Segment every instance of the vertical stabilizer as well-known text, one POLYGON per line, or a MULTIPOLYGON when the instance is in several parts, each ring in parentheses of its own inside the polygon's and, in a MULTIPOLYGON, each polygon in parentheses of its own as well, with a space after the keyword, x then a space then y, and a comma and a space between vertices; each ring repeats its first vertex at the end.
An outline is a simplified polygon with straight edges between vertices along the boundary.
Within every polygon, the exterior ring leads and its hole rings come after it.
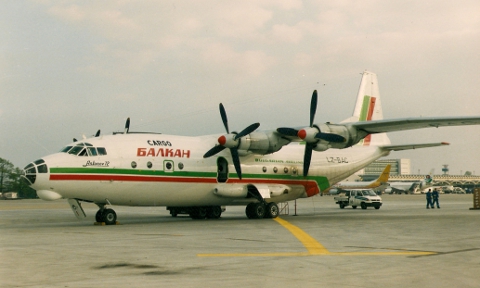
MULTIPOLYGON (((356 122, 360 121, 383 120, 383 114, 380 97, 377 75, 374 73, 367 71, 363 71, 362 77, 357 98, 352 117, 342 122, 356 122)), ((380 134, 368 135, 356 145, 386 145, 390 144, 390 141, 385 133, 378 133, 380 134)))

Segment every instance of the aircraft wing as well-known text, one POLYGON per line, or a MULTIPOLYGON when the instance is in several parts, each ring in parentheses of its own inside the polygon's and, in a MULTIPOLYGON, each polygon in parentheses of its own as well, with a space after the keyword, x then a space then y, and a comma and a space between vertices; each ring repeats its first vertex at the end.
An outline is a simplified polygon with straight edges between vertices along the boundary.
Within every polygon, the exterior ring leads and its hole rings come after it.
POLYGON ((380 133, 398 131, 426 128, 452 126, 475 125, 480 124, 480 117, 422 117, 420 118, 407 118, 380 120, 365 121, 350 123, 351 126, 359 130, 363 130, 369 134, 374 133, 380 133))
POLYGON ((449 145, 449 143, 445 142, 439 142, 435 143, 431 143, 415 144, 392 145, 379 146, 382 148, 380 149, 382 149, 390 151, 394 151, 409 150, 422 148, 433 147, 441 146, 445 145, 449 145))

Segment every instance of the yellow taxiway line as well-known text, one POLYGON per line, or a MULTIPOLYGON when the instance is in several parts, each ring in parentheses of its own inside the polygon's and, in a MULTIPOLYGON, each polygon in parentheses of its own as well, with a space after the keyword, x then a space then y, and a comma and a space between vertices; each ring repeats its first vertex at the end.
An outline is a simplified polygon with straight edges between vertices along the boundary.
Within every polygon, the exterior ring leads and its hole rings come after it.
POLYGON ((307 252, 283 252, 261 253, 233 253, 197 254, 198 257, 270 257, 315 256, 392 256, 422 256, 438 254, 436 252, 424 251, 410 251, 406 250, 402 251, 367 252, 331 252, 328 250, 320 243, 301 229, 285 220, 278 217, 272 220, 274 220, 293 234, 303 245, 307 250, 307 252))

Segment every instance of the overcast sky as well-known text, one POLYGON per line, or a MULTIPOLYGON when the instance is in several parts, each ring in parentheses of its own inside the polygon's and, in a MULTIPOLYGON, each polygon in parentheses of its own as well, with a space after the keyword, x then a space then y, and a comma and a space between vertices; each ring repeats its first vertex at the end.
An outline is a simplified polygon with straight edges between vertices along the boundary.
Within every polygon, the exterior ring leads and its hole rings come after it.
MULTIPOLYGON (((104 134, 122 130, 127 116, 132 118, 131 130, 186 135, 216 134, 224 131, 218 109, 220 101, 226 106, 231 130, 240 130, 254 122, 261 122, 260 131, 279 127, 308 125, 310 99, 313 89, 318 89, 319 99, 316 122, 339 122, 351 116, 363 69, 377 73, 385 118, 428 116, 480 116, 480 1, 298 1, 294 0, 230 1, 2 1, 0 12, 0 156, 21 168, 32 161, 57 151, 74 137, 91 136, 100 128, 104 134)), ((480 174, 480 125, 458 128, 423 129, 389 134, 393 144, 447 141, 451 146, 392 153, 388 158, 412 158, 412 172, 428 173, 433 167, 438 175, 443 164, 449 164, 451 175, 471 171, 480 174)))

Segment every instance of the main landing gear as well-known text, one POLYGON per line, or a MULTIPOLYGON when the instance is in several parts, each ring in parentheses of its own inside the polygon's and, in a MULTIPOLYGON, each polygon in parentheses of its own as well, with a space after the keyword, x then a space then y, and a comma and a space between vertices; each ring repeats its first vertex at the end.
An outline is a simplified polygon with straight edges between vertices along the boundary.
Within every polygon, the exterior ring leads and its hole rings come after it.
POLYGON ((272 202, 268 203, 261 201, 263 202, 259 202, 249 203, 246 207, 245 213, 249 219, 274 218, 278 217, 279 213, 279 209, 276 203, 272 202))
POLYGON ((97 212, 95 216, 95 218, 96 222, 101 223, 105 223, 105 225, 115 225, 117 222, 117 216, 114 210, 109 208, 104 208, 106 207, 97 204, 100 208, 97 212))

